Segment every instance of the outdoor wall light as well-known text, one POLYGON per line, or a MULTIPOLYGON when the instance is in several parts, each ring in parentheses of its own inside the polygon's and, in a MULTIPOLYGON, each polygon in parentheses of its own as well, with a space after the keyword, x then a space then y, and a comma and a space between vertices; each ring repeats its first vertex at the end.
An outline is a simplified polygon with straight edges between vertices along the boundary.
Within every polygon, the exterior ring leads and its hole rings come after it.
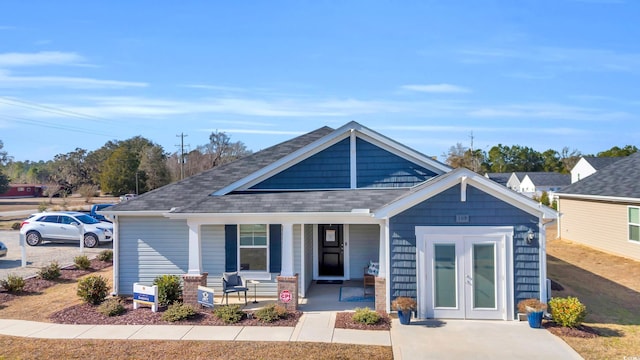
POLYGON ((527 233, 526 240, 527 244, 531 244, 534 238, 535 238, 535 234, 532 229, 529 229, 527 233))

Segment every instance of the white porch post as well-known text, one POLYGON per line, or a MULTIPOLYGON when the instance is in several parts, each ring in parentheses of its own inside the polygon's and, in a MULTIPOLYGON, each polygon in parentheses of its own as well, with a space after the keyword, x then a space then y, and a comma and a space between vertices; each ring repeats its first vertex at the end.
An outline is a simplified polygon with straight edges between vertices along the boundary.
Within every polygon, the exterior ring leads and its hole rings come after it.
POLYGON ((282 253, 281 276, 285 276, 289 277, 294 275, 294 253, 293 230, 293 223, 286 223, 282 225, 282 253))
POLYGON ((542 302, 546 303, 549 296, 547 292, 547 273, 546 250, 546 228, 543 222, 542 217, 540 217, 538 227, 539 225, 539 230, 538 234, 539 242, 540 278, 540 297, 542 302))
POLYGON ((387 263, 386 244, 386 238, 387 230, 385 224, 380 224, 379 241, 379 266, 378 277, 386 278, 387 263))
POLYGON ((189 232, 188 249, 188 275, 201 275, 202 271, 201 241, 200 234, 200 224, 192 221, 188 221, 189 232))

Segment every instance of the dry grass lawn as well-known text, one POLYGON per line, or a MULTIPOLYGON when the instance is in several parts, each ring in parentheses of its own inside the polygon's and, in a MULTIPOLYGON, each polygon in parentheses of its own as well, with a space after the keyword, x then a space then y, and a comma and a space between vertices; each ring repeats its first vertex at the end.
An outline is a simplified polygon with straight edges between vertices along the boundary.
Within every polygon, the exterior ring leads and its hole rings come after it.
POLYGON ((593 339, 563 337, 563 339, 586 359, 619 359, 640 357, 640 262, 635 261, 604 253, 581 245, 562 240, 550 240, 547 245, 548 263, 548 276, 562 285, 565 289, 561 291, 553 291, 552 295, 557 297, 576 296, 587 306, 588 313, 585 324, 598 330, 600 336, 593 339))
MULTIPOLYGON (((98 340, 55 340, 0 336, 0 359, 146 359, 150 358, 163 359, 269 359, 278 358, 301 359, 393 359, 391 347, 320 343, 280 342, 260 342, 180 341, 98 340)), ((62 283, 46 289, 42 294, 19 297, 12 301, 0 305, 0 319, 20 319, 46 322, 50 314, 81 302, 75 294, 77 287, 76 283, 62 283)), ((99 274, 112 280, 112 268, 110 267, 93 274, 99 274)))

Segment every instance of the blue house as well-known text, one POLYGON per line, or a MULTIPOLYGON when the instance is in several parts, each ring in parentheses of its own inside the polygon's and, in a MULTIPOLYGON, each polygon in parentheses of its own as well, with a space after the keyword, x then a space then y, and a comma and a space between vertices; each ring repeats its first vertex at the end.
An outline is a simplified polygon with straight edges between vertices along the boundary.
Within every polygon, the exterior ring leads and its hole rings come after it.
POLYGON ((133 282, 150 283, 160 274, 176 274, 184 277, 185 301, 195 302, 195 290, 200 283, 220 290, 222 273, 236 270, 246 278, 260 280, 258 291, 261 296, 277 296, 287 290, 294 300, 286 305, 295 307, 299 298, 307 296, 315 281, 363 279, 366 267, 372 262, 378 263, 379 270, 375 280, 375 307, 389 312, 391 301, 400 295, 416 298, 420 317, 515 320, 517 301, 527 298, 547 299, 544 219, 556 219, 555 211, 467 169, 452 169, 441 163, 355 122, 351 122, 337 129, 324 127, 232 162, 147 193, 104 211, 115 219, 114 260, 114 287, 117 294, 131 294, 133 282))

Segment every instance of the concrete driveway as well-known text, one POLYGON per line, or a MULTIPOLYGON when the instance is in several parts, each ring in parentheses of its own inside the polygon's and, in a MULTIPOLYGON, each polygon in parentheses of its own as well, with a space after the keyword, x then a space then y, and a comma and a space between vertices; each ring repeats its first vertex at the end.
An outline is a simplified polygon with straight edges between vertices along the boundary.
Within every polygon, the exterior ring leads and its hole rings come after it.
MULTIPOLYGON (((6 279, 8 275, 16 275, 25 278, 36 275, 40 268, 49 264, 53 261, 58 261, 61 267, 72 264, 75 257, 82 254, 78 244, 65 244, 44 242, 43 244, 33 247, 25 245, 27 263, 26 267, 22 267, 22 254, 19 242, 19 232, 14 230, 0 230, 0 241, 4 243, 8 248, 8 253, 6 257, 0 258, 0 279, 6 279)), ((85 248, 84 254, 91 258, 95 257, 98 253, 105 249, 112 249, 112 243, 108 242, 94 248, 85 248)))
POLYGON ((400 325, 397 318, 394 322, 390 335, 393 348, 394 359, 398 360, 421 359, 583 359, 580 355, 562 340, 544 329, 534 329, 529 327, 527 322, 507 321, 442 320, 412 320, 410 325, 400 325))

